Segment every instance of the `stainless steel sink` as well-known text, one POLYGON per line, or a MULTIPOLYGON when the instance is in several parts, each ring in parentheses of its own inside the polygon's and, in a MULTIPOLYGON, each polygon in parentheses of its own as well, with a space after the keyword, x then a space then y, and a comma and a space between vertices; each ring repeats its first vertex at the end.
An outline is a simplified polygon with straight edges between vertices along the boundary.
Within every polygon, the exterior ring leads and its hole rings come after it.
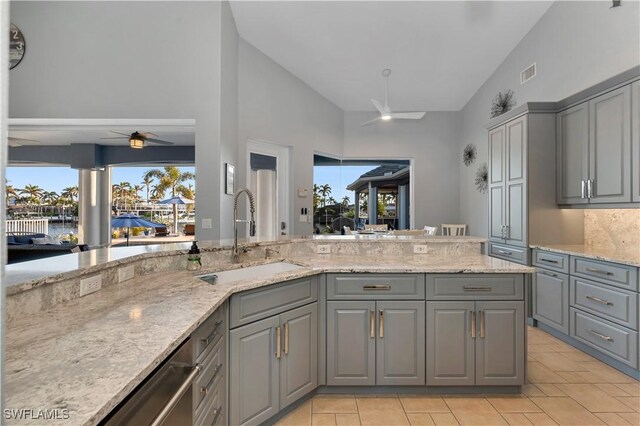
POLYGON ((229 283, 244 280, 249 280, 259 278, 267 278, 270 276, 285 272, 297 270, 302 268, 301 266, 285 262, 278 262, 250 267, 218 272, 211 274, 203 275, 196 277, 212 285, 229 283))

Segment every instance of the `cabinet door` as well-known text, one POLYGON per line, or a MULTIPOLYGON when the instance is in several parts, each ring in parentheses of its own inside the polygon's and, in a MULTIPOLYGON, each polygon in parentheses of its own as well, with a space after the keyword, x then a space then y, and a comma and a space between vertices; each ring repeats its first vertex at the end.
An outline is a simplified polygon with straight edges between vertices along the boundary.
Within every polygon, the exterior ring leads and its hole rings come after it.
POLYGON ((279 409, 279 361, 276 357, 276 329, 279 325, 278 317, 274 316, 255 323, 237 328, 230 332, 230 416, 229 423, 235 425, 258 425, 277 413, 279 409))
POLYGON ((513 245, 527 247, 527 194, 526 190, 527 160, 527 116, 523 116, 506 124, 506 154, 505 169, 506 173, 505 194, 506 233, 506 242, 513 245))
POLYGON ((584 103, 557 114, 556 130, 557 134, 557 204, 586 204, 589 200, 582 197, 582 183, 588 179, 589 157, 589 141, 588 104, 584 103))
POLYGON ((523 385, 525 381, 524 370, 524 302, 520 301, 516 302, 476 302, 476 311, 478 315, 478 334, 476 340, 476 385, 523 385))
POLYGON ((328 301, 327 306, 327 385, 375 385, 375 333, 376 329, 375 318, 375 301, 328 301))
POLYGON ((425 301, 420 301, 377 301, 378 321, 376 352, 376 385, 425 385, 425 301))
POLYGON ((532 296, 533 302, 533 318, 566 334, 569 334, 569 282, 568 275, 549 271, 538 268, 534 276, 532 296))
POLYGON ((490 208, 489 215, 489 223, 490 239, 496 241, 504 241, 503 230, 503 226, 506 222, 505 213, 505 204, 506 200, 505 193, 505 183, 506 179, 505 174, 505 125, 489 131, 489 204, 490 208))
POLYGON ((474 385, 475 379, 475 358, 474 337, 472 337, 472 315, 474 311, 474 301, 467 302, 426 302, 426 382, 428 386, 438 385, 445 386, 474 385))
POLYGON ((631 176, 630 172, 631 164, 631 87, 627 85, 598 97, 589 102, 590 146, 589 159, 590 157, 589 177, 592 182, 592 191, 590 203, 608 203, 631 202, 631 176))
POLYGON ((636 81, 631 86, 631 90, 632 106, 631 110, 632 132, 632 146, 631 150, 632 154, 632 175, 633 173, 631 188, 633 193, 632 198, 632 202, 640 202, 640 81, 636 81))
POLYGON ((317 367, 317 346, 318 322, 317 303, 314 303, 289 311, 280 315, 280 323, 282 327, 283 338, 282 353, 280 365, 280 411, 284 408, 315 389, 317 385, 318 374, 317 367))

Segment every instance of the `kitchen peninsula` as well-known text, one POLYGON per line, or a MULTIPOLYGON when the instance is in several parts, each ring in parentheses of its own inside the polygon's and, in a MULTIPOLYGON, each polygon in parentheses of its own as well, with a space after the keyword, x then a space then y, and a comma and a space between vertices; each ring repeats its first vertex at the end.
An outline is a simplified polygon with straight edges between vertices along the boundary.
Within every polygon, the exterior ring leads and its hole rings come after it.
POLYGON ((10 284, 7 290, 8 319, 5 385, 7 409, 42 407, 66 409, 73 424, 96 424, 122 408, 120 404, 186 341, 192 342, 195 363, 203 366, 190 394, 192 423, 258 424, 278 417, 315 392, 425 392, 517 392, 525 382, 526 337, 525 328, 525 279, 534 269, 480 254, 484 239, 468 237, 335 237, 295 238, 272 242, 247 242, 241 264, 231 264, 230 245, 226 241, 202 244, 203 270, 196 274, 185 270, 187 245, 114 249, 68 255, 48 261, 49 268, 37 269, 51 275, 30 274, 28 267, 6 268, 10 284), (79 298, 80 280, 101 274, 102 290, 79 298), (119 269, 134 266, 135 278, 118 283, 119 269), (216 272, 219 280, 212 286, 197 276, 216 272))

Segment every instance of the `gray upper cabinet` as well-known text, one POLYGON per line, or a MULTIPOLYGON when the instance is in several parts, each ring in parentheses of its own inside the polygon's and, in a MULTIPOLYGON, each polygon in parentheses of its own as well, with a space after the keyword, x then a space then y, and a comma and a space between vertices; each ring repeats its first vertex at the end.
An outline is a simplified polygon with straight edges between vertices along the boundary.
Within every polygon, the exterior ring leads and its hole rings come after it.
POLYGON ((631 111, 632 133, 631 135, 632 145, 631 151, 632 155, 632 181, 631 185, 633 202, 640 202, 640 81, 636 81, 631 86, 631 96, 632 104, 631 111))
POLYGON ((562 205, 593 204, 609 204, 628 203, 632 201, 632 192, 636 186, 632 183, 632 88, 636 88, 637 82, 632 85, 626 85, 596 97, 557 114, 557 132, 558 146, 557 159, 558 173, 557 202, 562 205))
POLYGON ((375 385, 375 365, 376 305, 375 301, 328 301, 327 309, 327 385, 375 385))
POLYGON ((504 169, 505 147, 505 127, 501 126, 489 132, 489 159, 490 167, 489 171, 490 221, 490 237, 492 240, 503 241, 504 237, 505 211, 505 176, 504 169))
POLYGON ((425 301, 382 301, 377 302, 378 318, 376 357, 376 385, 425 385, 425 301))
POLYGON ((589 155, 588 143, 589 137, 589 124, 588 104, 584 103, 557 114, 557 120, 556 127, 558 144, 557 161, 558 173, 557 200, 558 204, 585 204, 589 201, 586 197, 586 180, 588 179, 589 155))
POLYGON ((631 121, 631 86, 625 86, 589 101, 590 123, 590 149, 589 153, 590 203, 618 203, 631 201, 631 121))

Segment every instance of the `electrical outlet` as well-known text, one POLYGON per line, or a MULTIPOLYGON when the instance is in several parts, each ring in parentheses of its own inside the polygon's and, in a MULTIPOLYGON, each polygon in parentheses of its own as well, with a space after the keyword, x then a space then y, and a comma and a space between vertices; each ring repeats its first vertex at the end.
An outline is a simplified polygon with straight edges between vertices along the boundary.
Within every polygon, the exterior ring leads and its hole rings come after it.
POLYGON ((202 221, 202 228, 205 229, 211 229, 212 227, 212 219, 210 218, 203 218, 202 221))
POLYGON ((91 293, 95 292, 101 289, 102 278, 101 273, 97 275, 89 278, 84 279, 80 281, 80 297, 84 296, 91 293))
POLYGON ((330 254, 331 252, 331 246, 326 244, 324 245, 317 245, 317 253, 320 254, 330 254))
POLYGON ((425 244, 417 244, 415 245, 414 246, 414 251, 413 249, 414 254, 426 254, 428 251, 428 246, 425 244))
POLYGON ((118 282, 123 282, 133 278, 134 278, 135 273, 133 264, 129 266, 123 267, 118 269, 118 282))

